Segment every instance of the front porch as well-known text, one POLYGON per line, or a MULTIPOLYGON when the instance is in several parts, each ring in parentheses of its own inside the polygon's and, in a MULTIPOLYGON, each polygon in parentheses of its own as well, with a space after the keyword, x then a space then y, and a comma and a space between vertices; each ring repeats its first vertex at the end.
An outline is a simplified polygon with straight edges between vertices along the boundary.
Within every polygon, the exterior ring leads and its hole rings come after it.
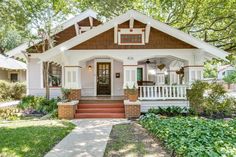
POLYGON ((141 112, 146 112, 151 108, 166 107, 175 106, 188 108, 189 104, 187 100, 187 90, 190 86, 191 82, 195 80, 202 79, 203 71, 203 65, 191 65, 193 62, 190 56, 181 58, 177 57, 178 53, 172 53, 172 55, 163 55, 159 56, 151 54, 152 55, 146 55, 135 59, 134 57, 127 57, 128 53, 118 57, 115 53, 107 53, 102 56, 99 52, 93 53, 73 52, 73 53, 67 52, 65 56, 64 64, 63 68, 62 85, 65 88, 72 89, 74 97, 70 98, 79 100, 79 105, 76 106, 75 113, 75 118, 113 118, 138 117, 141 112), (125 92, 128 88, 133 88, 134 86, 138 91, 138 100, 135 102, 130 102, 127 98, 125 92))

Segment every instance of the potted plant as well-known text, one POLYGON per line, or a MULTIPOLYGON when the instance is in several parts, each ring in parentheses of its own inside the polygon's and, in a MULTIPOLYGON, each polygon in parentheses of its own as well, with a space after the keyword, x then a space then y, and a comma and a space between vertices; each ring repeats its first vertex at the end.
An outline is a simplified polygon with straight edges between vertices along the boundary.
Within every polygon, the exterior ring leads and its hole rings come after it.
POLYGON ((62 101, 64 102, 68 102, 69 100, 69 96, 71 92, 71 89, 61 88, 62 96, 62 101))
POLYGON ((133 102, 138 100, 138 90, 135 85, 135 83, 131 88, 128 86, 127 85, 127 89, 128 97, 129 101, 133 101, 133 102))

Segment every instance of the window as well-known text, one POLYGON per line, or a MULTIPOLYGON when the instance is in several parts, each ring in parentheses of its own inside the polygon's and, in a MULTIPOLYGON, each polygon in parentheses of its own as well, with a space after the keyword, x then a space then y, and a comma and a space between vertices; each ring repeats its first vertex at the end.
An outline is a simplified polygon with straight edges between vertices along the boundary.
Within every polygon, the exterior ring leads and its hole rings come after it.
MULTIPOLYGON (((49 63, 48 76, 48 82, 50 87, 61 87, 62 70, 62 67, 59 65, 54 63, 49 63)), ((44 81, 44 85, 45 87, 45 83, 44 81)))
POLYGON ((10 81, 13 82, 17 82, 18 80, 18 74, 16 73, 11 73, 10 76, 10 81))
POLYGON ((137 68, 137 81, 143 81, 143 68, 137 68))
POLYGON ((121 45, 142 45, 146 44, 144 42, 144 29, 140 28, 136 28, 132 29, 122 28, 123 29, 119 29, 118 34, 118 44, 121 45))
POLYGON ((121 41, 119 42, 124 43, 142 43, 142 34, 121 34, 121 41))

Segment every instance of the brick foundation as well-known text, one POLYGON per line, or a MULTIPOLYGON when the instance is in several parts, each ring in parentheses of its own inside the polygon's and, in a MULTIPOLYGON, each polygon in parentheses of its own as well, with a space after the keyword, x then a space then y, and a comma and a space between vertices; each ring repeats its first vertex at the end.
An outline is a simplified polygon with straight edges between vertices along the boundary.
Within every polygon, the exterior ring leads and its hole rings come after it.
POLYGON ((81 96, 81 89, 71 89, 71 92, 69 96, 69 100, 80 100, 81 96))
POLYGON ((137 118, 141 115, 141 111, 140 106, 141 108, 140 103, 140 101, 132 102, 128 101, 130 100, 125 100, 124 102, 125 110, 125 114, 126 118, 137 118))
POLYGON ((128 90, 126 89, 124 89, 124 100, 128 100, 128 90))
POLYGON ((70 102, 59 102, 58 105, 58 118, 63 119, 74 119, 76 108, 76 107, 78 103, 78 101, 74 101, 70 102))

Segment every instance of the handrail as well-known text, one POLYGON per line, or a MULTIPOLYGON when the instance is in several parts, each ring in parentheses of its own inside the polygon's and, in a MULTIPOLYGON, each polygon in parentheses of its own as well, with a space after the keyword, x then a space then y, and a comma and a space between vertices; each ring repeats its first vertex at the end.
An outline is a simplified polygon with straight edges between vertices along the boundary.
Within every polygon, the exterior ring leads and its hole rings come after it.
POLYGON ((185 100, 187 99, 186 95, 186 91, 188 86, 186 85, 156 85, 154 86, 138 86, 139 90, 139 99, 142 100, 163 100, 170 99, 174 100, 176 99, 181 100, 179 99, 185 100))

